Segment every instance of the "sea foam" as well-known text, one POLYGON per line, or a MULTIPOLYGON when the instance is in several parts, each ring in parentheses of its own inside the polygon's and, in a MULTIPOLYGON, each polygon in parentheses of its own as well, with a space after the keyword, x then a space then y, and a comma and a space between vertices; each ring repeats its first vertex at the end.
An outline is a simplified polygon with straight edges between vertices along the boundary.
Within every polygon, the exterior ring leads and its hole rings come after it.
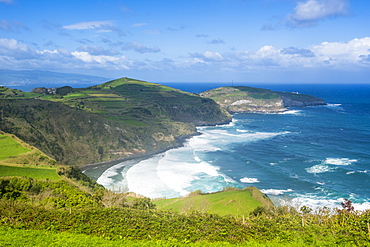
POLYGON ((245 183, 257 183, 261 182, 256 178, 253 178, 243 177, 245 178, 241 178, 240 181, 240 182, 245 183))
POLYGON ((318 173, 331 172, 335 169, 331 167, 328 167, 330 166, 319 164, 321 165, 317 165, 307 168, 306 167, 306 171, 309 173, 317 174, 318 173))
POLYGON ((325 163, 328 164, 340 166, 344 166, 351 165, 353 163, 359 161, 355 159, 343 158, 326 158, 325 163))
POLYGON ((261 189, 261 192, 265 194, 272 195, 281 195, 288 192, 293 192, 293 190, 291 189, 282 190, 276 189, 261 189))

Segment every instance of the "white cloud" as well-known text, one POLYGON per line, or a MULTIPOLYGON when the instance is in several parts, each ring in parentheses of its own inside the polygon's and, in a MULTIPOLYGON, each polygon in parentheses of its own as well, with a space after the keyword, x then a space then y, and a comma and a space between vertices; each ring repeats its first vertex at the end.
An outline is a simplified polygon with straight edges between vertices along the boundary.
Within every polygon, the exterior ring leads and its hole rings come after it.
POLYGON ((73 30, 77 30, 96 29, 104 29, 115 26, 114 25, 115 21, 94 21, 90 22, 81 22, 69 25, 62 26, 63 29, 73 30))
POLYGON ((124 50, 133 50, 139 53, 157 53, 161 51, 158 47, 149 48, 138 42, 131 42, 126 44, 121 48, 124 50))
POLYGON ((288 16, 288 20, 289 24, 295 27, 305 27, 310 26, 317 25, 317 22, 323 20, 327 18, 333 17, 344 16, 348 14, 349 8, 349 3, 345 0, 307 0, 304 2, 299 2, 295 8, 293 13, 288 16))
POLYGON ((205 52, 204 53, 204 57, 208 60, 219 61, 223 59, 222 55, 219 53, 217 52, 207 51, 205 52))
POLYGON ((278 48, 271 46, 265 46, 253 51, 232 51, 223 53, 216 51, 206 51, 202 53, 190 53, 186 58, 182 57, 161 59, 157 61, 151 61, 146 58, 142 60, 129 58, 106 48, 84 45, 73 51, 62 48, 51 50, 34 49, 22 42, 12 39, 0 38, 0 67, 10 69, 71 69, 90 70, 97 69, 115 71, 123 70, 142 71, 157 71, 162 74, 167 70, 179 72, 187 71, 193 73, 217 73, 221 71, 228 71, 236 74, 248 72, 267 74, 273 71, 303 71, 308 69, 346 71, 357 70, 368 71, 370 67, 370 37, 352 39, 347 42, 325 42, 305 48, 290 47, 286 48, 278 48))
POLYGON ((62 26, 63 29, 68 30, 95 30, 100 33, 108 33, 113 32, 119 35, 120 36, 125 36, 126 34, 125 32, 115 25, 115 21, 93 21, 91 22, 81 22, 69 25, 62 26))
POLYGON ((98 46, 94 46, 82 45, 76 50, 81 51, 87 52, 92 55, 107 55, 112 56, 120 54, 115 50, 111 49, 105 49, 102 47, 98 46))
POLYGON ((14 39, 10 39, 0 38, 0 56, 13 57, 17 59, 23 59, 32 58, 35 56, 36 52, 29 47, 29 46, 14 39))
POLYGON ((6 39, 0 38, 0 67, 10 69, 40 69, 38 68, 47 69, 55 68, 76 69, 110 69, 114 70, 127 69, 135 63, 124 56, 100 55, 93 55, 85 51, 75 51, 71 52, 66 49, 62 48, 55 50, 36 50, 29 47, 28 45, 13 39, 6 39))
POLYGON ((107 56, 103 55, 97 56, 92 55, 87 52, 76 52, 78 51, 70 53, 76 58, 79 59, 85 63, 84 66, 86 68, 97 68, 101 69, 118 70, 124 69, 127 70, 134 65, 134 62, 128 59, 124 56, 114 57, 116 56, 107 56))
POLYGON ((326 61, 327 64, 343 67, 359 65, 361 61, 361 57, 370 55, 370 37, 366 37, 361 39, 356 38, 346 43, 344 42, 324 42, 318 45, 311 46, 311 49, 318 57, 321 61, 326 61))
POLYGON ((370 65, 370 37, 366 37, 361 39, 354 39, 348 42, 325 42, 306 48, 291 47, 279 49, 272 46, 264 46, 255 51, 234 51, 227 53, 221 53, 213 51, 207 51, 203 53, 193 53, 188 56, 191 58, 184 60, 188 64, 198 65, 202 64, 213 68, 217 67, 221 70, 231 70, 238 72, 245 70, 253 70, 268 69, 266 70, 284 69, 288 70, 293 69, 301 69, 310 68, 323 69, 327 68, 341 70, 359 69, 370 65))

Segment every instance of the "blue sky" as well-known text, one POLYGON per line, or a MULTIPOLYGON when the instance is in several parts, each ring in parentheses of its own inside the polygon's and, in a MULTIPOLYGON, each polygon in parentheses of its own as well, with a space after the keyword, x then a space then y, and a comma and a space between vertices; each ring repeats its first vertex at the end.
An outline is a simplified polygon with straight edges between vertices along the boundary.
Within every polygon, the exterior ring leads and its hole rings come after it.
POLYGON ((366 0, 189 0, 183 1, 155 0, 112 0, 108 1, 100 0, 0 0, 0 69, 38 69, 59 72, 87 74, 112 78, 129 77, 155 82, 214 82, 319 83, 370 83, 370 1, 366 0))

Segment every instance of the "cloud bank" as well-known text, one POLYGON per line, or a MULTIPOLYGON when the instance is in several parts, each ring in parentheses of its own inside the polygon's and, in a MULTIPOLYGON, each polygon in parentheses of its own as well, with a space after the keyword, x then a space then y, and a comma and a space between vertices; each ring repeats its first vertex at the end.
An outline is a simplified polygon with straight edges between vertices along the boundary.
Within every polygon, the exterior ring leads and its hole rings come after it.
MULTIPOLYGON (((38 69, 73 69, 88 70, 101 69, 113 71, 129 70, 136 71, 156 71, 164 73, 170 70, 180 73, 184 71, 199 73, 199 71, 207 71, 211 72, 228 71, 232 73, 255 72, 262 73, 268 73, 272 71, 288 71, 312 69, 321 70, 325 69, 345 71, 368 71, 370 67, 370 37, 357 38, 346 42, 324 42, 305 48, 294 47, 278 48, 267 45, 253 51, 243 50, 234 50, 224 53, 213 50, 207 50, 203 52, 191 53, 175 59, 166 58, 156 61, 149 60, 145 58, 141 60, 132 59, 114 50, 96 46, 83 45, 74 51, 70 51, 66 49, 44 50, 33 49, 28 45, 14 39, 0 38, 0 68, 7 69, 17 68, 38 69)), ((152 52, 159 52, 159 48, 149 48, 139 43, 132 42, 125 45, 125 50, 130 49, 141 53, 152 52)))
POLYGON ((288 16, 288 24, 294 27, 305 27, 314 26, 318 24, 318 22, 326 19, 331 18, 348 15, 349 9, 349 3, 345 0, 308 0, 304 2, 298 2, 295 8, 293 13, 288 16))

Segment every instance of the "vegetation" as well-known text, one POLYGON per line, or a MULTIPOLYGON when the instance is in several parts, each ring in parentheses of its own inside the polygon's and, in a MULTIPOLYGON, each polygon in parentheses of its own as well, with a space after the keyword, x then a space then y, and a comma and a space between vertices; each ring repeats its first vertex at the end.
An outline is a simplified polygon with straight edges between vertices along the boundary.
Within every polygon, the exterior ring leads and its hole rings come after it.
POLYGON ((24 142, 14 135, 13 135, 0 131, 0 147, 1 151, 0 156, 0 164, 9 165, 21 165, 25 166, 26 165, 30 166, 34 165, 38 166, 38 165, 46 167, 52 165, 56 164, 56 160, 52 159, 38 149, 24 142))
MULTIPOLYGON (((351 201, 345 200, 342 204, 342 209, 332 210, 324 208, 315 211, 307 207, 297 209, 288 206, 274 207, 269 199, 256 188, 252 187, 244 189, 226 188, 221 193, 204 194, 200 191, 193 192, 188 197, 154 202, 147 198, 139 197, 129 198, 125 192, 117 193, 107 190, 85 175, 76 167, 59 165, 49 166, 50 170, 56 172, 59 178, 55 180, 47 179, 42 171, 46 166, 38 165, 28 166, 12 166, 21 169, 29 168, 42 175, 39 179, 24 176, 15 168, 10 176, 0 178, 0 245, 43 246, 200 246, 208 245, 217 246, 366 246, 370 239, 370 211, 355 212, 351 201), (174 210, 164 209, 170 207, 174 210)), ((27 146, 26 153, 38 150, 31 146, 27 146)), ((5 143, 14 144, 15 137, 5 143)), ((12 137, 4 132, 3 136, 12 137)), ((19 141, 19 145, 28 145, 19 141)), ((22 156, 24 152, 17 155, 22 156)))
POLYGON ((23 177, 28 177, 36 179, 37 179, 60 180, 60 176, 57 175, 56 171, 56 167, 50 167, 52 168, 47 167, 41 168, 43 167, 34 167, 30 166, 26 167, 10 166, 0 165, 0 177, 18 176, 23 177))
MULTIPOLYGON (((324 208, 314 212, 306 209, 299 211, 289 207, 281 207, 261 210, 257 210, 244 218, 236 218, 232 216, 225 216, 196 212, 181 214, 165 211, 145 209, 85 207, 84 208, 62 209, 35 207, 20 201, 0 200, 0 220, 2 227, 2 231, 13 231, 23 234, 19 230, 15 231, 10 229, 32 230, 31 234, 36 231, 46 231, 44 235, 46 239, 49 234, 64 232, 80 240, 82 234, 119 242, 121 240, 123 245, 129 241, 150 241, 145 243, 149 245, 161 243, 166 246, 171 244, 181 246, 180 243, 217 243, 221 246, 226 243, 244 246, 367 246, 369 239, 370 211, 362 212, 362 213, 344 210, 346 209, 334 211, 324 208)), ((95 238, 98 243, 101 239, 95 238)))
POLYGON ((4 133, 2 135, 0 131, 0 147, 2 151, 0 154, 0 160, 3 160, 11 156, 16 156, 23 153, 28 153, 26 152, 32 151, 28 148, 23 146, 12 138, 4 133))
POLYGON ((56 161, 52 159, 42 152, 36 148, 29 145, 13 135, 8 134, 0 131, 0 177, 17 176, 21 177, 25 176, 36 179, 61 180, 60 176, 57 174, 56 169, 57 171, 56 161))
POLYGON ((190 193, 187 197, 170 199, 157 200, 154 202, 159 209, 170 210, 174 212, 188 213, 190 212, 197 211, 205 213, 211 213, 221 215, 231 215, 240 217, 244 215, 247 215, 259 207, 269 208, 274 206, 268 197, 260 192, 256 187, 248 187, 244 189, 226 188, 221 192, 206 194, 201 193, 201 191, 197 191, 190 193))

